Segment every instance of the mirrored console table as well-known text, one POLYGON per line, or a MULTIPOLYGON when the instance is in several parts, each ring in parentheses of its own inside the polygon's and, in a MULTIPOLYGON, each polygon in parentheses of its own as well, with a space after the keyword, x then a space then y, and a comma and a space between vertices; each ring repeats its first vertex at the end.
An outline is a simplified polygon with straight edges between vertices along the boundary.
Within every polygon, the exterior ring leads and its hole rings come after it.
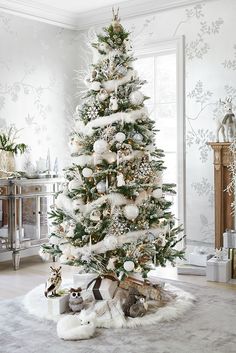
POLYGON ((20 252, 33 247, 39 247, 41 243, 47 241, 48 235, 48 212, 50 211, 50 207, 54 202, 55 193, 59 191, 60 185, 63 182, 63 178, 45 178, 41 179, 0 179, 0 254, 8 251, 12 252, 13 266, 16 271, 19 267, 20 261, 20 252))

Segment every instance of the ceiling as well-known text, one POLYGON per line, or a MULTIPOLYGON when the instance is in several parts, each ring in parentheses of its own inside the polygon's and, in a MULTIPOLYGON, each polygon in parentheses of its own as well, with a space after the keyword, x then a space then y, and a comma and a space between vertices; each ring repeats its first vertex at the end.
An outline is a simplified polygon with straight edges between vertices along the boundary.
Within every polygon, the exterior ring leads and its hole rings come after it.
POLYGON ((62 27, 77 30, 83 30, 95 25, 107 23, 111 18, 111 9, 113 5, 119 6, 121 18, 131 18, 143 15, 146 15, 165 10, 182 6, 186 6, 207 1, 214 1, 212 0, 0 0, 0 11, 3 11, 17 15, 48 23, 62 27))
MULTIPOLYGON (((128 0, 74 0, 37 0, 37 3, 45 5, 49 5, 54 7, 55 8, 63 10, 70 11, 74 13, 79 14, 83 13, 103 7, 108 7, 106 6, 112 7, 112 5, 117 4, 117 2, 121 3, 126 1, 128 0)), ((31 0, 31 3, 36 2, 31 0)))

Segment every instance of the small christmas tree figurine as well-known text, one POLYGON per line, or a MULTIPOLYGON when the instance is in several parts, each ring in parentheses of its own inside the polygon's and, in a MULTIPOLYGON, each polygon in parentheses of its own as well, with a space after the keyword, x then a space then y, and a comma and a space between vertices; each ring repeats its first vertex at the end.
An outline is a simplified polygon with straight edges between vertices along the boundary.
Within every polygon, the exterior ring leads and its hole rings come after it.
POLYGON ((165 193, 173 192, 174 185, 162 184, 163 162, 163 151, 155 147, 154 121, 150 119, 144 104, 146 98, 140 90, 145 81, 141 81, 133 67, 134 58, 130 49, 129 34, 121 25, 118 14, 113 11, 113 19, 111 25, 104 29, 104 33, 97 36, 97 41, 91 45, 99 52, 99 59, 92 67, 90 77, 85 80, 88 87, 82 106, 76 109, 75 120, 75 131, 71 138, 72 154, 75 160, 72 166, 66 170, 67 181, 62 192, 58 194, 54 208, 50 214, 53 221, 49 243, 43 245, 43 251, 59 257, 61 262, 73 265, 83 266, 85 272, 95 271, 100 274, 111 273, 123 278, 131 272, 140 272, 145 278, 153 263, 164 267, 167 261, 174 264, 176 258, 183 258, 184 252, 174 247, 180 240, 177 236, 181 231, 181 227, 175 227, 175 219, 170 210, 171 204, 165 197, 165 193))

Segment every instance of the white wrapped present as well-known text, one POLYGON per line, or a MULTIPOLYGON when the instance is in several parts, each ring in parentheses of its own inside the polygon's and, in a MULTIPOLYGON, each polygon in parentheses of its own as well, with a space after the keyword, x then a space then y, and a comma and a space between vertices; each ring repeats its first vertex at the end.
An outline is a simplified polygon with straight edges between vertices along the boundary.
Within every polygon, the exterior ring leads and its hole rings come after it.
POLYGON ((88 285, 93 279, 97 278, 98 274, 96 273, 78 273, 73 275, 73 282, 75 287, 81 287, 82 289, 86 289, 88 285))
POLYGON ((48 304, 47 307, 49 316, 50 315, 59 315, 64 313, 70 310, 69 307, 69 294, 64 294, 64 295, 53 297, 49 297, 46 299, 48 304))
POLYGON ((208 260, 215 255, 210 254, 194 252, 190 252, 192 253, 189 253, 189 257, 188 262, 190 265, 199 266, 205 267, 206 265, 207 260, 208 260))
POLYGON ((95 300, 105 300, 112 299, 115 295, 115 293, 118 287, 119 281, 115 278, 113 276, 105 275, 103 276, 99 276, 94 279, 88 284, 87 289, 90 293, 91 292, 95 300))
POLYGON ((215 257, 213 257, 207 261, 206 274, 207 280, 209 281, 224 282, 228 282, 231 278, 231 273, 232 261, 229 259, 224 260, 220 260, 215 257))
POLYGON ((223 244, 224 248, 236 248, 236 231, 229 230, 224 233, 223 234, 223 244))

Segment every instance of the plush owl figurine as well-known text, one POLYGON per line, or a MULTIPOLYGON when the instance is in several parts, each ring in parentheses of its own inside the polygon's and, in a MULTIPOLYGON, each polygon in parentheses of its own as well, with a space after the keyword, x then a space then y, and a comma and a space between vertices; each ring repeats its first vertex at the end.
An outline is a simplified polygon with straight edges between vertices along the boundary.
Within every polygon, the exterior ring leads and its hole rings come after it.
POLYGON ((136 297, 137 301, 137 302, 132 305, 131 306, 129 312, 129 316, 133 318, 140 317, 144 316, 147 311, 148 307, 148 305, 145 298, 143 297, 136 297))
POLYGON ((57 290, 58 290, 60 286, 62 281, 61 274, 61 266, 58 268, 53 268, 51 265, 50 267, 51 271, 50 276, 47 281, 45 285, 45 291, 44 293, 46 297, 51 296, 51 297, 56 296, 57 296, 57 290))
POLYGON ((70 290, 69 305, 70 309, 74 312, 80 312, 84 307, 84 302, 82 296, 81 298, 81 293, 82 289, 80 287, 76 289, 72 288, 70 290))

